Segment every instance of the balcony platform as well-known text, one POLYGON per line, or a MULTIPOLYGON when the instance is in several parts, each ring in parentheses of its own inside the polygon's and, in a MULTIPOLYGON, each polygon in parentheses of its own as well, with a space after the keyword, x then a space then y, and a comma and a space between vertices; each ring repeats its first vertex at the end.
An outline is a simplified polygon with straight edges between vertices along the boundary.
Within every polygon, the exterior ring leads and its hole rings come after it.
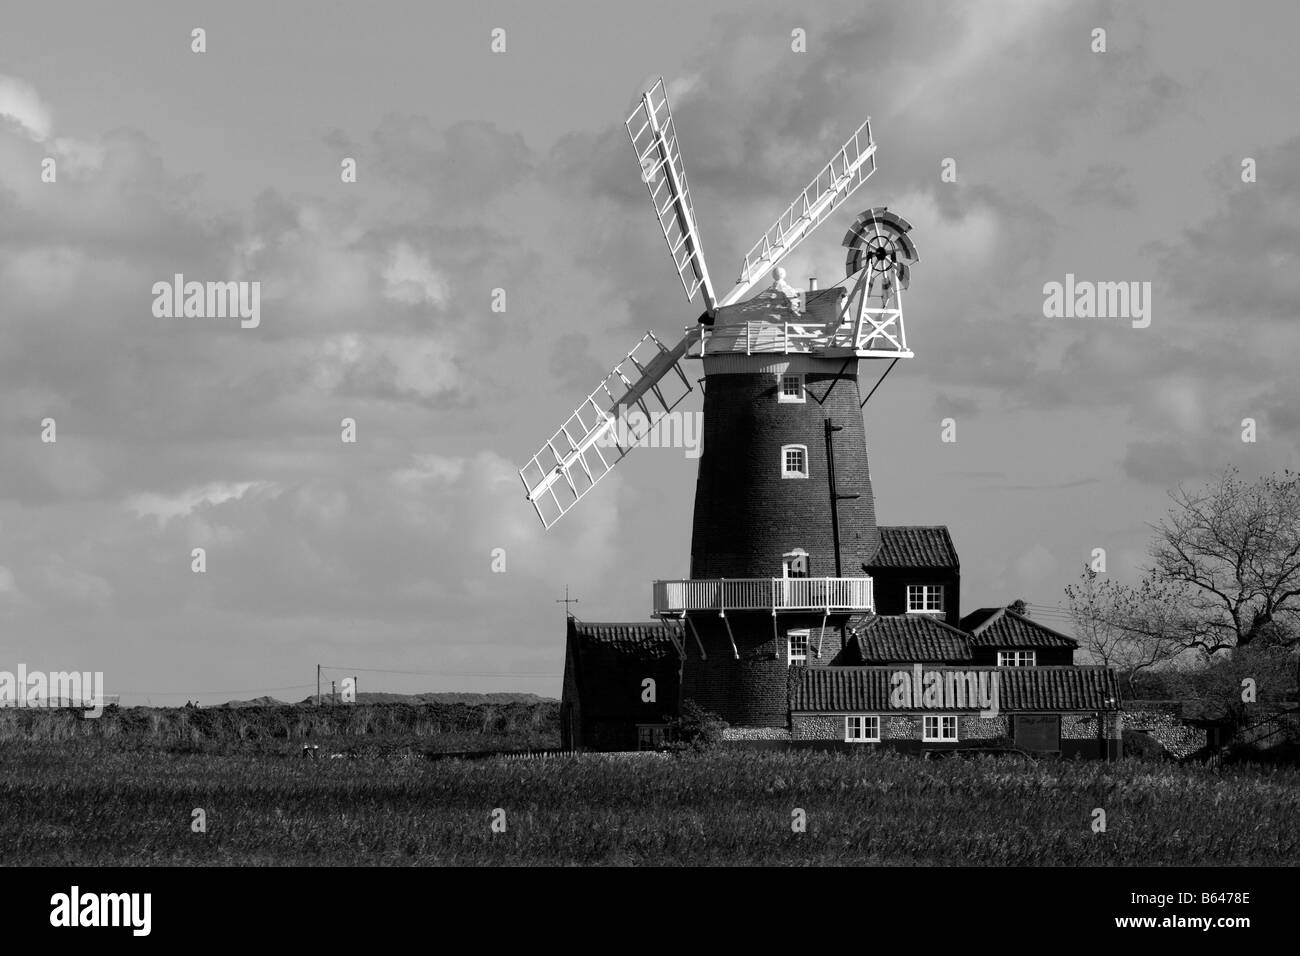
MULTIPOLYGON (((883 338, 871 326, 856 333, 853 325, 809 320, 782 321, 760 320, 733 324, 721 324, 703 331, 698 343, 693 343, 686 358, 699 358, 726 354, 771 355, 811 354, 825 357, 898 358, 912 357, 913 353, 883 338)), ((898 310, 887 310, 892 315, 898 315, 898 310)))
POLYGON ((843 578, 787 578, 663 580, 653 582, 655 616, 673 616, 695 611, 712 611, 724 616, 730 611, 766 611, 774 615, 780 612, 818 612, 829 613, 874 611, 874 591, 872 578, 865 576, 843 578))

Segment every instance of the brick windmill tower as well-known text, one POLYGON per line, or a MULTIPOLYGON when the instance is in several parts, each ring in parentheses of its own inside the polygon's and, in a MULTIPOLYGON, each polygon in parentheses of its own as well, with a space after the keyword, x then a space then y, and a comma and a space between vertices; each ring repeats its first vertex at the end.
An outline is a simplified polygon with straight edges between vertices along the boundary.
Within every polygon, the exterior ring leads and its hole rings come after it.
POLYGON ((644 92, 626 124, 654 208, 688 301, 701 293, 705 311, 672 348, 648 332, 520 471, 529 498, 547 529, 565 514, 644 437, 657 410, 672 411, 693 388, 681 362, 700 361, 704 372, 703 448, 696 487, 689 579, 654 582, 654 613, 677 624, 683 694, 738 725, 780 726, 785 722, 790 661, 826 659, 837 653, 846 626, 875 612, 872 581, 864 569, 879 547, 858 371, 862 360, 897 360, 911 357, 904 335, 902 297, 917 257, 907 222, 882 206, 859 214, 843 239, 848 249, 845 280, 829 288, 799 291, 786 284, 780 262, 821 224, 876 170, 869 119, 860 126, 745 255, 737 283, 719 299, 710 279, 663 79, 644 92), (770 275, 771 285, 750 295, 770 275))

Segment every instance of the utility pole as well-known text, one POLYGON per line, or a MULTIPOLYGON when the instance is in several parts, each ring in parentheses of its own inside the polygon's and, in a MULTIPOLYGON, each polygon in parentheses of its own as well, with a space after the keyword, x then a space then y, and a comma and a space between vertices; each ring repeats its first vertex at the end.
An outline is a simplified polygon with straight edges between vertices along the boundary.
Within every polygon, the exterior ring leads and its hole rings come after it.
POLYGON ((331 695, 332 705, 337 705, 336 680, 332 679, 331 682, 331 695))
POLYGON ((316 681, 316 694, 315 703, 318 708, 321 702, 321 665, 318 664, 316 670, 317 670, 316 681))

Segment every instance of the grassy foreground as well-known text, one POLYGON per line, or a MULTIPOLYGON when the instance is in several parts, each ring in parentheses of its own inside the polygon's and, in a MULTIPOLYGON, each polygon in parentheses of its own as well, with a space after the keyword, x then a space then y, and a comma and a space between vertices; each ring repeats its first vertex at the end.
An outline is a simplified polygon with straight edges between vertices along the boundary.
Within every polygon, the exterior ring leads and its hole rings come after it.
POLYGON ((0 864, 821 864, 1075 865, 1080 864, 1293 864, 1300 860, 1300 772, 1290 769, 1075 762, 1025 763, 1003 758, 926 761, 892 755, 728 752, 693 757, 576 755, 536 760, 435 761, 380 757, 311 761, 276 753, 130 753, 98 746, 14 741, 0 744, 0 864), (207 833, 191 832, 193 809, 206 811, 207 833), (1106 811, 1106 832, 1093 833, 1094 807, 1106 811), (505 810, 505 833, 492 833, 492 813, 505 810), (795 808, 806 812, 806 833, 792 830, 795 808))

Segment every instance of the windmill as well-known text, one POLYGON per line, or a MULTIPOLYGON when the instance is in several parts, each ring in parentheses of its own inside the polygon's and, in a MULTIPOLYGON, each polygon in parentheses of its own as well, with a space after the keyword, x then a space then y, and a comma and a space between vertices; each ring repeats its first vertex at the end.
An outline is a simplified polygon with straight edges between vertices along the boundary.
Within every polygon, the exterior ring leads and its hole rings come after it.
POLYGON ((645 90, 625 123, 655 214, 688 303, 701 295, 704 312, 671 346, 647 332, 520 470, 528 499, 549 529, 622 460, 650 426, 652 404, 671 412, 693 388, 681 362, 699 359, 704 369, 703 447, 696 486, 689 579, 654 582, 654 614, 680 624, 684 693, 725 718, 752 724, 784 720, 786 666, 800 655, 821 654, 823 635, 874 609, 873 586, 864 568, 879 547, 858 378, 860 359, 892 359, 911 358, 903 328, 902 296, 917 258, 908 222, 881 206, 858 215, 843 240, 848 250, 845 279, 828 289, 799 291, 786 284, 781 262, 876 171, 875 148, 869 118, 860 125, 745 254, 736 283, 719 298, 706 263, 682 154, 662 78, 645 90), (643 412, 629 431, 617 428, 633 407, 643 412), (749 295, 770 274, 772 285, 749 295), (809 636, 820 625, 815 645, 809 636))
MULTIPOLYGON (((699 346, 716 319, 718 310, 737 303, 845 201, 875 170, 875 145, 868 120, 864 121, 746 254, 736 284, 718 300, 704 257, 681 150, 662 77, 644 92, 625 124, 662 233, 688 302, 701 294, 705 312, 671 348, 648 330, 519 472, 529 500, 547 529, 566 513, 642 439, 651 417, 650 402, 667 412, 676 407, 693 388, 680 362, 699 346), (615 429, 627 410, 636 407, 644 413, 622 437, 615 429)), ((901 309, 894 321, 901 334, 901 309)), ((859 328, 867 321, 865 312, 859 316, 859 328)))

